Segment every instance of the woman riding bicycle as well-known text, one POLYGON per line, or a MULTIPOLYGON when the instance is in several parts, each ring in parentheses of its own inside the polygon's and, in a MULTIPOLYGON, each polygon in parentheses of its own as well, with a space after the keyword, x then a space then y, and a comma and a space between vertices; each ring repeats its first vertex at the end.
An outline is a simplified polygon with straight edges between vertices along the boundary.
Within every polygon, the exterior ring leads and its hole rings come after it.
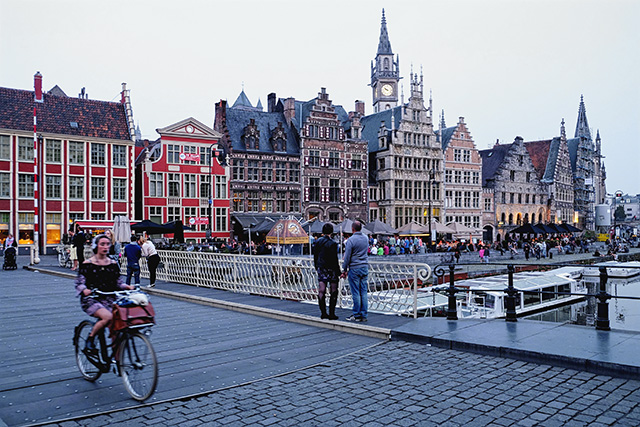
POLYGON ((94 338, 99 331, 109 324, 112 318, 112 306, 116 298, 111 295, 99 295, 91 296, 93 290, 99 290, 105 292, 109 292, 134 289, 134 287, 124 284, 121 279, 119 265, 108 256, 111 245, 111 239, 102 233, 94 238, 92 246, 95 255, 90 258, 80 265, 75 283, 77 294, 80 298, 81 309, 89 315, 99 319, 95 324, 86 342, 86 350, 93 353, 97 352, 94 338))

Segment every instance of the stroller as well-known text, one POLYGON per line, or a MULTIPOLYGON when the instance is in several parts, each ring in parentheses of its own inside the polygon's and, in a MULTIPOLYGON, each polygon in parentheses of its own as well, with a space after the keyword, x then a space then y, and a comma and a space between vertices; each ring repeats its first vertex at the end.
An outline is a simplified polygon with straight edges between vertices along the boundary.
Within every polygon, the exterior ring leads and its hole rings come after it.
POLYGON ((15 270, 18 268, 17 263, 17 248, 11 246, 4 250, 4 257, 3 270, 15 270))

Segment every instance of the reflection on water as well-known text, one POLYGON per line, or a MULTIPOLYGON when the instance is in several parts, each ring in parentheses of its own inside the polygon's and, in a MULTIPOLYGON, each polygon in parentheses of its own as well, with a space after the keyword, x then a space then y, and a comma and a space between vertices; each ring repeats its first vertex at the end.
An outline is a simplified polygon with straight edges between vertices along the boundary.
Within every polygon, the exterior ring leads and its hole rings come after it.
MULTIPOLYGON (((594 326, 597 312, 597 298, 589 297, 584 301, 557 308, 549 311, 525 317, 526 319, 535 320, 576 324, 581 325, 594 326)), ((640 300, 631 300, 612 298, 609 302, 609 315, 610 325, 612 329, 635 331, 640 331, 640 300)), ((627 296, 640 297, 640 276, 629 279, 619 279, 609 278, 607 285, 607 292, 613 296, 627 296)), ((583 280, 587 286, 590 294, 599 293, 599 278, 587 278, 583 280)))

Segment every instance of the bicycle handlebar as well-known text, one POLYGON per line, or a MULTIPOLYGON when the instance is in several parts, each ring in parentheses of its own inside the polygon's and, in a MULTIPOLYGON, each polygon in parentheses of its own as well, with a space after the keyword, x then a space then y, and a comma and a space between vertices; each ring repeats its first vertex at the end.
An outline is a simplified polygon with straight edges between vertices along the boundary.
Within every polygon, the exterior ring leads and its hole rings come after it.
POLYGON ((139 292, 140 290, 140 286, 138 285, 132 290, 124 290, 107 292, 101 291, 97 289, 92 289, 90 294, 89 297, 93 297, 97 295, 110 295, 121 296, 128 295, 135 292, 139 292))

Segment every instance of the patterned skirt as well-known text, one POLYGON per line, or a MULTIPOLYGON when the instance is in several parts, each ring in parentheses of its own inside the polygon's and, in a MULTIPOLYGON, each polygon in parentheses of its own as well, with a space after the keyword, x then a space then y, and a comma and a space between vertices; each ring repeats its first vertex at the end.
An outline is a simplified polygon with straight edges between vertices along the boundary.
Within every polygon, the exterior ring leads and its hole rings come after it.
POLYGON ((319 282, 328 283, 337 283, 339 280, 339 276, 335 271, 335 270, 323 268, 319 268, 318 270, 317 268, 317 273, 319 282))

